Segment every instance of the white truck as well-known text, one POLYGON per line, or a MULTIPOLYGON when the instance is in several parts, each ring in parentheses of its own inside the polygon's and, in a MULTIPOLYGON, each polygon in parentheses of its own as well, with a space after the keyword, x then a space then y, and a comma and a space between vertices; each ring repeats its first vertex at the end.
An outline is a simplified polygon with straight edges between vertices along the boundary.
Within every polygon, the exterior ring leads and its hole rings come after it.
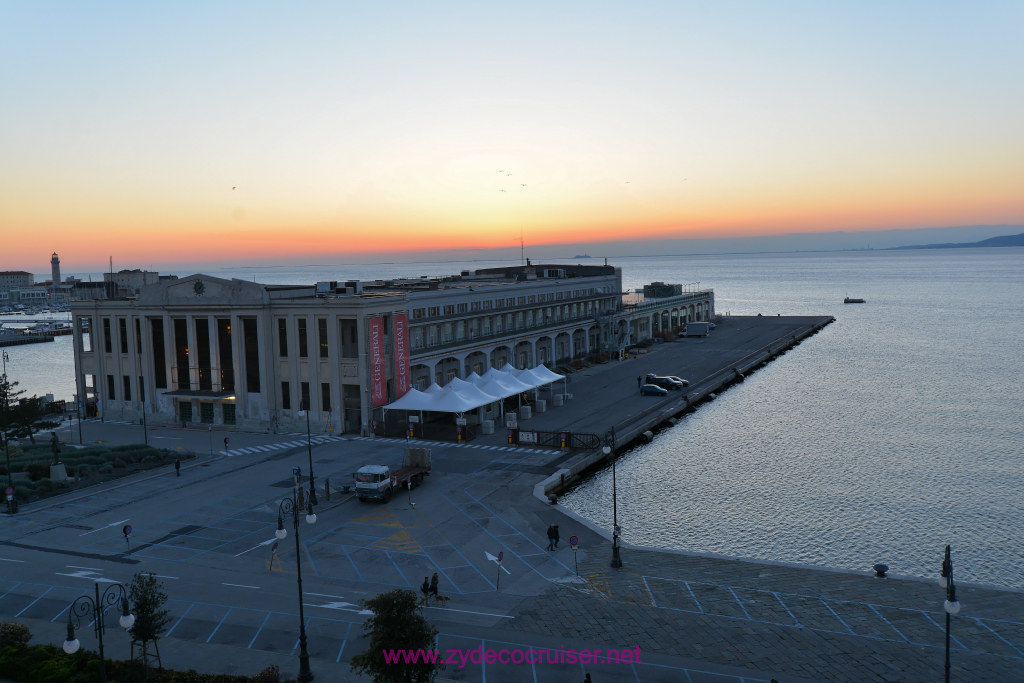
POLYGON ((711 327, 709 323, 705 322, 691 322, 686 325, 684 331, 679 334, 680 337, 708 336, 711 327))
POLYGON ((379 500, 386 503, 395 495, 401 491, 417 487, 430 472, 431 466, 431 449, 406 447, 404 460, 400 467, 392 468, 387 465, 366 465, 359 468, 354 475, 355 491, 360 501, 379 500))

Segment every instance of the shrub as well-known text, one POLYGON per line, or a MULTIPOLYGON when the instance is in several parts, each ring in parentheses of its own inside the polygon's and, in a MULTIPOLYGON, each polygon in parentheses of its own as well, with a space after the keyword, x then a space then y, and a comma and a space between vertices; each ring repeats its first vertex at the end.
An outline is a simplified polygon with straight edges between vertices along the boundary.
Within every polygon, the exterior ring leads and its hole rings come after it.
POLYGON ((109 474, 113 473, 114 466, 110 463, 104 463, 98 467, 97 470, 100 474, 109 474))
POLYGON ((76 468, 75 472, 77 476, 81 478, 85 478, 91 476, 95 471, 95 466, 88 464, 81 464, 76 468))
POLYGON ((123 468, 127 467, 127 463, 123 458, 118 457, 113 459, 112 464, 114 468, 123 468))
POLYGON ((18 649, 22 649, 27 646, 32 637, 30 630, 26 625, 15 622, 5 622, 0 624, 0 649, 7 647, 13 647, 18 649))
POLYGON ((49 464, 47 463, 32 462, 25 466, 24 471, 28 473, 31 481, 38 481, 49 476, 49 464))
POLYGON ((275 665, 271 665, 259 672, 251 679, 252 683, 281 683, 281 678, 279 668, 275 665))

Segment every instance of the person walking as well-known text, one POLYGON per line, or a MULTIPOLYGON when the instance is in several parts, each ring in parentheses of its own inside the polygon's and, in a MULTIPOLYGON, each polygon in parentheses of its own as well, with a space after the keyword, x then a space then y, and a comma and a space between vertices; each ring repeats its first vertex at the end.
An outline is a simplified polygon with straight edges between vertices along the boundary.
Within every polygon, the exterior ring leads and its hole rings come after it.
POLYGON ((422 584, 420 588, 423 595, 423 604, 426 604, 429 596, 430 588, 430 583, 429 578, 425 576, 422 584))
POLYGON ((436 599, 438 594, 438 577, 437 573, 434 573, 430 581, 429 588, 429 594, 436 599))
POLYGON ((637 383, 639 389, 642 385, 642 377, 640 376, 637 377, 637 383))
POLYGON ((585 673, 585 678, 584 678, 582 683, 592 683, 591 675, 589 673, 585 673))
POLYGON ((180 477, 180 471, 181 465, 180 456, 178 456, 175 460, 174 465, 176 473, 176 476, 180 477))
POLYGON ((554 533, 554 549, 558 549, 559 537, 559 529, 558 525, 553 525, 554 533))
POLYGON ((557 533, 555 525, 551 524, 548 528, 547 532, 548 542, 547 550, 552 551, 554 550, 557 537, 557 533))

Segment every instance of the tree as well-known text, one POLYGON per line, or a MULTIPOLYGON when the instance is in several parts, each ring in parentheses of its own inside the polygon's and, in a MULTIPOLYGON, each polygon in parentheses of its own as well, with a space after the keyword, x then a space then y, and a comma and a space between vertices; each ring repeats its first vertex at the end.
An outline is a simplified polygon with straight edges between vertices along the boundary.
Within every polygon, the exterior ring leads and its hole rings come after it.
POLYGON ((152 642, 159 662, 159 650, 156 643, 163 634, 169 620, 168 612, 164 607, 168 597, 154 574, 147 572, 137 572, 133 577, 128 593, 131 610, 135 617, 134 625, 129 630, 133 640, 133 647, 136 642, 141 644, 144 663, 148 663, 148 643, 152 642))
POLYGON ((440 669, 444 669, 444 664, 425 661, 409 662, 404 661, 390 662, 385 660, 384 651, 391 650, 397 654, 403 650, 411 654, 417 651, 430 652, 435 651, 435 641, 438 631, 422 615, 418 609, 419 598, 413 591, 397 589, 362 602, 364 607, 372 611, 374 615, 364 623, 363 631, 369 633, 370 647, 351 658, 350 667, 352 671, 370 676, 375 683, 431 683, 440 669))
POLYGON ((42 406, 42 398, 35 396, 25 399, 19 397, 24 394, 25 390, 17 390, 18 382, 10 382, 6 374, 0 374, 0 425, 7 438, 23 438, 27 436, 34 445, 34 433, 46 429, 54 429, 60 426, 59 422, 48 420, 42 406))

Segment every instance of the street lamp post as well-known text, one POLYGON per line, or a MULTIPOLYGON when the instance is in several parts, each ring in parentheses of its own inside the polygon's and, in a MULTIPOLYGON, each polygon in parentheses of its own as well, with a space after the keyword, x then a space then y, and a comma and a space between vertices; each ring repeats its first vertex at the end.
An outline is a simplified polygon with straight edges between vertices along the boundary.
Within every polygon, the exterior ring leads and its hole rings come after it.
MULTIPOLYGON (((313 680, 314 676, 310 668, 304 620, 302 589, 299 524, 299 516, 300 508, 298 504, 296 490, 294 487, 292 497, 283 499, 279 505, 278 529, 275 533, 276 538, 283 539, 287 537, 287 531, 284 526, 284 517, 290 513, 292 517, 295 540, 299 611, 300 623, 300 650, 299 657, 300 667, 297 681, 301 683, 306 683, 313 680)), ((307 500, 306 523, 311 524, 316 523, 316 516, 313 510, 313 497, 311 484, 310 496, 307 500)))
MULTIPOLYGON (((9 400, 10 390, 10 383, 6 371, 6 364, 9 359, 7 352, 2 352, 3 376, 3 380, 5 383, 5 389, 0 406, 0 422, 2 422, 3 429, 2 436, 4 444, 8 482, 8 488, 13 490, 13 481, 11 473, 11 469, 9 453, 9 441, 7 419, 7 404, 9 400)), ((15 507, 13 497, 7 501, 8 513, 13 514, 15 507)))
POLYGON ((307 430, 307 443, 309 474, 309 481, 310 501, 313 506, 318 504, 315 493, 314 475, 312 459, 309 409, 308 404, 302 412, 306 416, 307 430))
POLYGON ((148 430, 147 426, 146 417, 145 400, 142 403, 142 423, 144 434, 144 444, 148 446, 148 430))
POLYGON ((953 579, 953 567, 951 559, 951 547, 947 544, 941 571, 940 585, 946 589, 946 599, 944 603, 944 609, 946 614, 945 623, 945 683, 949 683, 950 679, 950 622, 951 616, 960 612, 960 604, 957 600, 955 586, 953 579))
POLYGON ((622 568, 622 563, 620 553, 619 539, 621 530, 617 522, 617 489, 615 460, 613 453, 615 441, 614 427, 606 438, 606 443, 602 449, 605 456, 612 456, 613 492, 613 535, 612 558, 610 566, 613 568, 622 568))
POLYGON ((106 682, 105 659, 103 644, 103 634, 105 630, 104 615, 111 606, 117 603, 121 603, 122 615, 119 619, 119 625, 126 630, 132 627, 136 618, 130 613, 126 590, 123 584, 115 583, 107 586, 101 596, 98 582, 94 585, 95 599, 87 595, 80 596, 70 606, 67 630, 67 639, 63 644, 63 650, 70 655, 78 651, 80 644, 75 635, 75 625, 81 626, 83 617, 90 617, 98 641, 100 664, 101 681, 106 682))

